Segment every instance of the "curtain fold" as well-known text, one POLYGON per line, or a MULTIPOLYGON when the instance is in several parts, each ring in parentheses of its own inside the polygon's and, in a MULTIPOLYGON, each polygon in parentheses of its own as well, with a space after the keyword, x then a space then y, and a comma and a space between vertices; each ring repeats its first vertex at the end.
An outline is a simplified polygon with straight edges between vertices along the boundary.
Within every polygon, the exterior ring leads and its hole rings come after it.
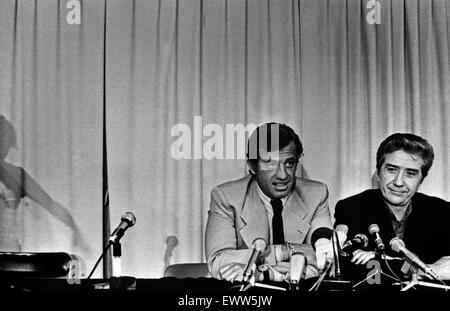
MULTIPOLYGON (((11 148, 2 166, 12 173, 12 179, 24 188, 24 197, 13 211, 17 226, 2 217, 0 221, 2 232, 14 233, 19 242, 14 249, 0 247, 2 251, 54 252, 61 251, 77 254, 83 258, 87 267, 92 267, 101 246, 101 150, 102 76, 102 44, 103 39, 102 22, 103 18, 101 3, 91 2, 84 3, 85 16, 81 25, 69 25, 66 21, 66 1, 1 1, 0 6, 1 33, 0 38, 0 112, 17 134, 16 148, 11 148)), ((3 130, 0 134, 4 138, 6 134, 3 130)))

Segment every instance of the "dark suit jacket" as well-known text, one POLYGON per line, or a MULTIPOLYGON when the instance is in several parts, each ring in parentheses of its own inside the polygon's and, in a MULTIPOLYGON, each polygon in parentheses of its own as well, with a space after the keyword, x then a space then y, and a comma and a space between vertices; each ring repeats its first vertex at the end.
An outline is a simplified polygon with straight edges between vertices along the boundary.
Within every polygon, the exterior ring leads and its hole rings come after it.
MULTIPOLYGON (((269 226, 267 213, 263 203, 258 193, 256 181, 248 174, 245 178, 225 183, 214 188, 211 193, 211 203, 205 236, 206 256, 210 272, 214 277, 219 278, 219 268, 233 262, 246 264, 251 254, 248 249, 256 238, 263 238, 269 242, 269 226)), ((311 238, 316 229, 325 227, 331 229, 331 218, 328 203, 328 191, 325 184, 318 182, 297 177, 295 189, 283 208, 283 221, 286 241, 301 244, 306 243, 311 245, 311 238)), ((312 270, 315 265, 315 257, 313 253, 313 259, 308 262, 308 268, 312 270)), ((274 256, 273 252, 270 257, 274 256)))
MULTIPOLYGON (((413 252, 421 258, 425 263, 430 264, 444 256, 450 256, 450 203, 439 198, 430 196, 420 193, 416 193, 412 199, 412 210, 406 221, 403 240, 407 249, 413 252)), ((349 229, 347 236, 349 239, 360 233, 366 234, 369 239, 368 250, 374 250, 375 244, 368 231, 368 227, 372 224, 377 224, 380 229, 380 235, 385 245, 387 254, 393 256, 400 257, 398 253, 394 253, 390 248, 389 242, 395 235, 391 220, 389 211, 383 200, 382 192, 378 189, 371 189, 337 202, 335 213, 335 227, 340 224, 348 225, 349 229)))

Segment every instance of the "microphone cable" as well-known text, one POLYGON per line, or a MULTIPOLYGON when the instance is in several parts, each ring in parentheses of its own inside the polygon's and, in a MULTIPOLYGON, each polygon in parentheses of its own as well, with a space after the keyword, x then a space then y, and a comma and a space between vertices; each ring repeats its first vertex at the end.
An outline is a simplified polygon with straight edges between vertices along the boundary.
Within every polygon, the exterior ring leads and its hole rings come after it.
POLYGON ((326 268, 318 279, 308 291, 317 291, 324 279, 328 271, 333 264, 330 262, 328 262, 326 268))
POLYGON ((101 255, 98 259, 90 273, 88 277, 86 278, 89 279, 90 279, 95 270, 100 262, 103 258, 108 250, 112 244, 113 243, 108 243, 107 247, 104 250, 101 255))
POLYGON ((339 262, 340 245, 339 238, 337 234, 336 230, 333 230, 332 239, 333 254, 334 260, 334 264, 331 262, 327 262, 327 265, 325 269, 321 275, 318 279, 309 290, 310 291, 315 290, 313 291, 317 291, 324 279, 328 271, 332 267, 336 268, 335 269, 335 276, 336 278, 340 278, 340 260, 339 262))
MULTIPOLYGON (((385 255, 384 258, 386 265, 390 271, 395 277, 396 281, 398 281, 402 290, 404 287, 402 280, 397 276, 391 268, 387 260, 385 255)), ((447 291, 447 284, 441 279, 439 278, 436 280, 444 286, 444 290, 447 291)), ((392 278, 394 278, 393 277, 386 274, 388 276, 392 278)))
POLYGON ((389 270, 391 272, 393 276, 389 276, 387 273, 388 276, 392 278, 392 277, 397 281, 399 282, 401 290, 402 288, 403 290, 403 283, 401 279, 398 276, 393 270, 389 264, 385 254, 384 253, 384 257, 382 254, 382 258, 383 258, 385 263, 389 270))

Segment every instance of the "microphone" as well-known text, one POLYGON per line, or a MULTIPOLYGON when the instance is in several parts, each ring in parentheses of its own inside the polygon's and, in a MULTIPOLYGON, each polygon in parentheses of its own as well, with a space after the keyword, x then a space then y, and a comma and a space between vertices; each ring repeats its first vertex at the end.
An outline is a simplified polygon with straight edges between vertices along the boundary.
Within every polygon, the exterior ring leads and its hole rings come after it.
POLYGON ((385 249, 385 245, 384 245, 379 233, 380 231, 380 230, 377 224, 373 224, 369 226, 368 230, 370 234, 371 234, 375 241, 377 250, 378 251, 381 253, 384 253, 385 249))
POLYGON ((128 212, 121 216, 121 221, 119 225, 114 231, 111 235, 109 239, 109 244, 113 244, 119 241, 120 239, 124 234, 124 233, 128 228, 133 226, 136 222, 136 218, 133 213, 129 212, 128 212))
MULTIPOLYGON (((334 278, 339 279, 341 278, 341 268, 339 256, 343 244, 347 239, 347 234, 349 229, 347 225, 343 224, 338 224, 340 225, 337 225, 333 233, 332 240, 333 244, 333 248, 334 270, 334 278)), ((327 269, 323 270, 327 272, 327 269)))
POLYGON ((341 224, 337 226, 336 225, 335 231, 338 237, 339 242, 339 246, 342 247, 343 243, 347 240, 347 234, 349 229, 347 225, 341 224))
POLYGON ((291 257, 290 260, 290 275, 289 273, 290 279, 291 289, 295 289, 298 290, 298 285, 302 276, 304 271, 307 264, 306 258, 304 254, 300 252, 294 252, 291 257))
POLYGON ((356 234, 354 238, 345 242, 342 247, 341 250, 340 254, 345 257, 349 256, 357 249, 361 249, 367 247, 368 243, 368 239, 366 235, 362 234, 356 234))
POLYGON ((243 274, 243 280, 244 282, 248 282, 251 278, 253 274, 256 269, 256 263, 261 255, 265 250, 267 245, 267 242, 262 238, 256 238, 252 244, 252 253, 243 274))
POLYGON ((440 279, 438 275, 426 264, 415 254, 407 249, 404 242, 399 238, 397 237, 393 237, 395 238, 391 239, 390 244, 392 250, 398 253, 402 253, 406 257, 408 261, 414 264, 421 270, 426 274, 432 278, 438 281, 440 281, 440 279))

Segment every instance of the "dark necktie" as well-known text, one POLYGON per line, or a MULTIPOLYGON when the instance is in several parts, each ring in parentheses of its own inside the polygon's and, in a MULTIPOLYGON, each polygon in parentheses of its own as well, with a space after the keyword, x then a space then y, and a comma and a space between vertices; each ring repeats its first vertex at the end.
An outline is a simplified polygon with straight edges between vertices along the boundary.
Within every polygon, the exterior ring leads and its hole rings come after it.
POLYGON ((284 244, 285 242, 283 227, 282 210, 283 209, 282 202, 280 199, 272 199, 271 202, 274 214, 272 220, 273 242, 274 245, 280 244, 284 244))

